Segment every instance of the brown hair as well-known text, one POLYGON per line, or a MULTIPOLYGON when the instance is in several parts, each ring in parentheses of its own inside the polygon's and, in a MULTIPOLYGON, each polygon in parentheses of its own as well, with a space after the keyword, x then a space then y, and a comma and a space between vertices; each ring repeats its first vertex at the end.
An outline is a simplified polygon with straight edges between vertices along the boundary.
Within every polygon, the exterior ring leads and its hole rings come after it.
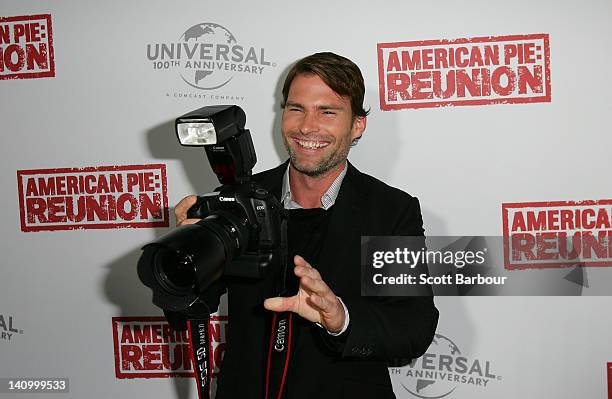
POLYGON ((313 74, 319 77, 335 92, 341 96, 345 96, 349 98, 353 115, 365 117, 370 111, 363 108, 363 104, 365 91, 364 80, 359 67, 349 59, 330 52, 323 52, 321 53, 316 53, 301 59, 294 64, 289 71, 285 80, 282 91, 283 97, 281 108, 285 106, 292 81, 297 75, 304 74, 313 74))

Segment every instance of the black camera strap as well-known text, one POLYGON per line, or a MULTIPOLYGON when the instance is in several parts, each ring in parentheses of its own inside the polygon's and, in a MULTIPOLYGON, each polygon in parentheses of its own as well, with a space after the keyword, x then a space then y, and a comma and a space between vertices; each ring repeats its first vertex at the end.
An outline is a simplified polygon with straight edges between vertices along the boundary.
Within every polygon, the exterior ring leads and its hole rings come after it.
MULTIPOLYGON (((265 399, 281 399, 284 395, 285 385, 291 354, 291 350, 293 335, 293 321, 294 315, 290 312, 276 312, 273 314, 268 353, 265 380, 265 399)), ((288 252, 287 218, 283 218, 281 222, 281 246, 280 250, 281 268, 282 268, 279 295, 284 296, 294 295, 292 288, 287 286, 287 278, 292 275, 289 265, 288 252)))
POLYGON ((196 318, 189 318, 187 321, 187 327, 189 331, 190 342, 192 350, 191 354, 194 371, 194 376, 196 380, 198 389, 198 395, 199 399, 210 399, 210 384, 212 372, 212 364, 210 360, 210 348, 209 325, 210 314, 203 314, 196 318))

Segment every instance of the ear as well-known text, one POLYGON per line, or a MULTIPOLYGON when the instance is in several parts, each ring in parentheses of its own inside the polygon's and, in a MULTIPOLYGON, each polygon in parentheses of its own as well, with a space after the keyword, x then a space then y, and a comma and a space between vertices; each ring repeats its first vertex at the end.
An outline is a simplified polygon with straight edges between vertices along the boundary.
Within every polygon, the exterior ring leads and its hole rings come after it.
POLYGON ((355 140, 356 139, 361 138, 362 135, 366 128, 367 122, 367 117, 365 116, 355 116, 353 120, 351 131, 351 140, 355 140))

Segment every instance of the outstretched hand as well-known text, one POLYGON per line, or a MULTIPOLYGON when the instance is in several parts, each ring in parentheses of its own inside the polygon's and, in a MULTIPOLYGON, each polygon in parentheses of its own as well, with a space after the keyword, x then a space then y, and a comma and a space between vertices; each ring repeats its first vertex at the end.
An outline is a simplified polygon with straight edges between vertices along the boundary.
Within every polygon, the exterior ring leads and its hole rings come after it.
POLYGON ((344 326, 345 318, 344 308, 339 299, 322 279, 318 271, 299 255, 295 255, 294 260, 295 265, 294 274, 300 279, 298 294, 291 297, 275 297, 264 300, 264 307, 269 310, 277 312, 291 311, 312 322, 319 323, 330 332, 335 333, 340 332, 344 326))

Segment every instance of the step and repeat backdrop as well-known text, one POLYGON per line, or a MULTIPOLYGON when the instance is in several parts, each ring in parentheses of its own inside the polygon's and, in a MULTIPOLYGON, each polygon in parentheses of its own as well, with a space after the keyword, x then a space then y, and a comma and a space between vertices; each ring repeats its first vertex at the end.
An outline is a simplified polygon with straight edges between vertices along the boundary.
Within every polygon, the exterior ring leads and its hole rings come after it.
MULTIPOLYGON (((526 236, 534 249, 517 263, 505 265, 528 280, 546 281, 548 270, 574 288, 571 296, 550 295, 543 283, 541 296, 436 297, 441 319, 434 341, 423 358, 389 369, 397 398, 606 398, 612 378, 612 298, 602 276, 611 271, 612 247, 606 244, 585 252, 581 265, 547 258, 547 243, 570 236, 612 237, 612 160, 608 118, 612 111, 609 39, 612 35, 612 2, 592 0, 582 3, 544 1, 394 2, 348 1, 272 2, 138 1, 124 2, 66 1, 42 2, 9 0, 0 7, 0 117, 2 159, 0 208, 3 258, 0 279, 0 375, 4 387, 0 397, 31 397, 19 391, 21 379, 45 380, 71 398, 196 398, 187 334, 171 330, 135 271, 142 246, 174 229, 173 207, 184 195, 211 192, 218 184, 202 149, 179 146, 174 131, 174 118, 206 105, 237 104, 245 110, 258 158, 255 173, 276 166, 287 158, 280 137, 281 85, 290 65, 304 55, 331 50, 358 63, 366 80, 366 106, 372 108, 363 138, 348 157, 361 170, 420 198, 427 236, 526 236)), ((210 325, 214 382, 225 348, 228 317, 224 300, 210 325)))

